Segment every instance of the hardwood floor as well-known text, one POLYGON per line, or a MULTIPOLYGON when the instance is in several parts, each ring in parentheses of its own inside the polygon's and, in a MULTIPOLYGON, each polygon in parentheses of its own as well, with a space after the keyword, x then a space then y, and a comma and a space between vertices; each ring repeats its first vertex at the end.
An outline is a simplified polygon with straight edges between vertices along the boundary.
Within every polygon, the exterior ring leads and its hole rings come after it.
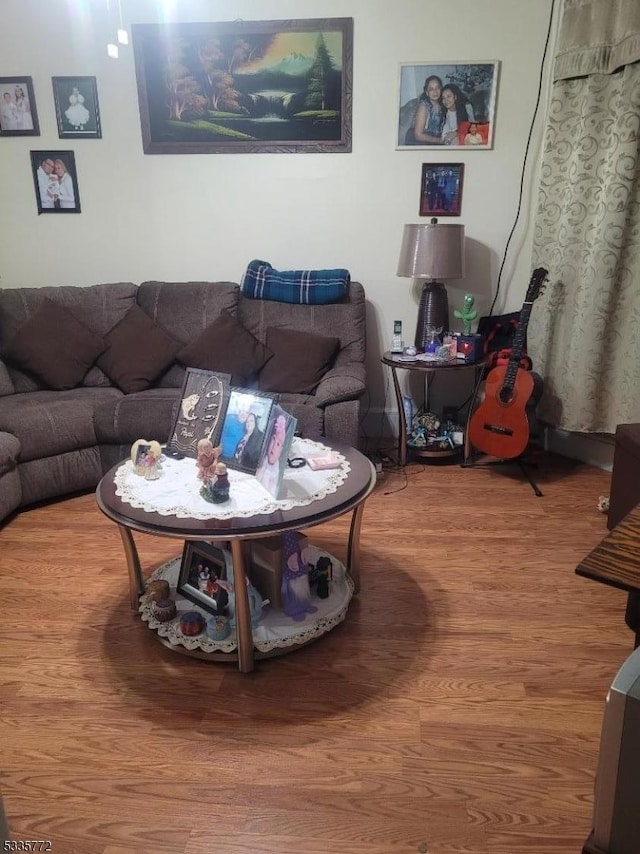
MULTIPOLYGON (((405 473, 385 472, 364 510, 362 592, 352 603, 345 623, 317 642, 288 656, 258 662, 256 672, 242 677, 232 665, 205 663, 170 653, 129 610, 126 571, 119 534, 88 495, 23 512, 1 529, 0 785, 13 838, 51 840, 53 854, 326 854, 486 854, 576 854, 590 831, 593 786, 605 694, 617 670, 632 650, 632 634, 624 625, 625 594, 574 575, 575 564, 606 534, 606 517, 597 511, 597 497, 609 492, 610 474, 558 458, 548 458, 537 475, 545 497, 537 498, 516 472, 412 464, 405 473)), ((141 558, 149 570, 180 551, 175 542, 138 535, 141 558)), ((311 540, 344 558, 348 518, 311 531, 311 540)))

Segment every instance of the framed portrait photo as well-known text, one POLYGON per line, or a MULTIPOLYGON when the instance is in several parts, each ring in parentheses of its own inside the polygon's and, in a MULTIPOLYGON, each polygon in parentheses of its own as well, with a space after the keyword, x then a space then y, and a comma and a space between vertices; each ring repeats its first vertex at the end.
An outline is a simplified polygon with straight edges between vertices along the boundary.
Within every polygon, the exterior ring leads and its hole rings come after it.
POLYGON ((30 155, 38 212, 38 214, 51 213, 80 213, 81 209, 74 152, 67 150, 31 150, 30 155))
POLYGON ((220 460, 230 467, 255 475, 262 453, 274 399, 269 395, 251 390, 232 388, 220 438, 222 449, 220 460))
POLYGON ((96 139, 102 137, 99 110, 96 78, 91 76, 72 77, 68 76, 52 77, 54 100, 58 129, 59 138, 92 138, 96 139))
POLYGON ((448 164, 423 164, 422 169, 419 211, 419 216, 460 216, 461 210, 464 169, 464 163, 450 163, 448 164))
POLYGON ((144 154, 350 152, 351 145, 353 18, 304 19, 192 23, 132 24, 132 31, 144 154))
POLYGON ((218 548, 206 543, 186 540, 184 548, 176 591, 209 613, 220 616, 228 615, 229 589, 233 577, 231 553, 226 549, 218 548))
POLYGON ((31 77, 0 77, 0 136, 39 136, 40 132, 36 108, 34 91, 31 77))
POLYGON ((297 424, 297 420, 278 405, 274 404, 272 408, 266 433, 266 437, 256 473, 256 478, 268 492, 278 499, 284 473, 287 466, 288 457, 297 424))
POLYGON ((472 62, 441 62, 429 64, 405 63, 400 64, 399 103, 396 149, 443 147, 468 150, 493 148, 493 144, 499 64, 496 60, 472 62))

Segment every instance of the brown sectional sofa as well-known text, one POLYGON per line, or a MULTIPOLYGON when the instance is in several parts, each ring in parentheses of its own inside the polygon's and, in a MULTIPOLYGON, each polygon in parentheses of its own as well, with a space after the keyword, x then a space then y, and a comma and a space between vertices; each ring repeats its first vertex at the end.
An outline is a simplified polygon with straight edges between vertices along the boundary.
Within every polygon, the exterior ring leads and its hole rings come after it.
MULTIPOLYGON (((346 298, 328 305, 302 305, 250 299, 242 295, 238 284, 224 282, 145 282, 139 286, 129 283, 0 290, 0 349, 7 343, 47 298, 64 305, 77 319, 102 337, 136 304, 179 343, 188 344, 226 310, 264 344, 268 328, 276 327, 339 338, 338 350, 330 369, 311 394, 277 393, 280 404, 298 419, 298 428, 303 436, 340 441, 357 447, 359 435, 360 399, 365 390, 365 300, 363 286, 351 281, 346 298)), ((96 486, 103 473, 128 454, 132 442, 139 438, 167 440, 178 405, 185 368, 176 361, 146 390, 124 395, 97 366, 91 367, 79 386, 66 390, 50 390, 34 376, 0 360, 0 521, 20 507, 96 486)))

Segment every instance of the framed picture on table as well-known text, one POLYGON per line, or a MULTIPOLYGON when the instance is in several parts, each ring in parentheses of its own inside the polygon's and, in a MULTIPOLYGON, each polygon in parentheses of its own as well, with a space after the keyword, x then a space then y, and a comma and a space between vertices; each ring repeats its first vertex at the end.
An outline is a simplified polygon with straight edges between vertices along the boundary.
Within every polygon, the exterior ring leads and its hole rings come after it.
POLYGON ((232 388, 220 439, 222 447, 221 461, 230 467, 255 475, 262 454, 274 399, 270 395, 247 389, 232 388))
POLYGON ((176 591, 212 614, 219 616, 226 616, 228 612, 229 595, 228 587, 233 575, 232 570, 232 557, 229 550, 215 547, 205 542, 185 541, 176 591))
POLYGON ((39 136, 40 133, 33 86, 31 77, 0 77, 0 136, 39 136))
POLYGON ((273 405, 271 413, 261 456, 256 473, 257 480, 277 499, 278 497, 297 423, 297 420, 278 405, 273 405))
POLYGON ((499 65, 498 61, 406 63, 400 64, 399 103, 396 143, 396 149, 405 149, 443 147, 468 150, 493 148, 493 144, 499 65))
POLYGON ((209 439, 215 447, 219 443, 220 435, 230 398, 230 382, 231 378, 229 374, 213 372, 189 367, 186 371, 179 404, 166 448, 166 452, 171 456, 187 456, 196 459, 198 442, 202 439, 209 439))

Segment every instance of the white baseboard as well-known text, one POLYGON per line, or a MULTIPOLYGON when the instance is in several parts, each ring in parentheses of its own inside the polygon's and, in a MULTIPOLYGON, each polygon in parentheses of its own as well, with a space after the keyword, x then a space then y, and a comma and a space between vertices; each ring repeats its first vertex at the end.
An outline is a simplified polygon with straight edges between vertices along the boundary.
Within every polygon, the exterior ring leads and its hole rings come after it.
POLYGON ((550 451, 585 463, 611 472, 613 466, 614 436, 610 434, 596 434, 574 433, 559 429, 549 427, 546 431, 546 448, 550 451))

